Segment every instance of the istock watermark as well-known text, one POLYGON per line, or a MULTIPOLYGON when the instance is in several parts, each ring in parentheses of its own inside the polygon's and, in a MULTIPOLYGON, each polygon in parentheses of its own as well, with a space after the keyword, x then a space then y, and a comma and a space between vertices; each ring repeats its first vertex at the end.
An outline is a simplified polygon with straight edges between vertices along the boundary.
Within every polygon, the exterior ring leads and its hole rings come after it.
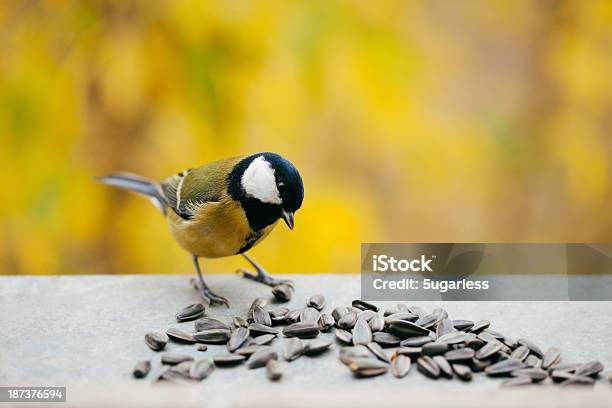
POLYGON ((612 243, 595 244, 575 243, 560 244, 538 243, 511 244, 483 243, 362 243, 361 259, 362 269, 362 298, 368 300, 392 300, 396 301, 413 300, 494 300, 549 301, 553 300, 602 301, 612 300, 612 243))

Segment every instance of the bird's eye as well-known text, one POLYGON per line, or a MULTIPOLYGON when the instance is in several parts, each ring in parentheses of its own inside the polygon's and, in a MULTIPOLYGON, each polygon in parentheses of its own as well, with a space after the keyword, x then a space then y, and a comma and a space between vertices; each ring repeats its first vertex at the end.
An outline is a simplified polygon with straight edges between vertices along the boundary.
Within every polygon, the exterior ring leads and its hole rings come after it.
POLYGON ((284 182, 278 182, 277 186, 279 190, 280 191, 281 191, 285 190, 285 186, 286 187, 284 182))

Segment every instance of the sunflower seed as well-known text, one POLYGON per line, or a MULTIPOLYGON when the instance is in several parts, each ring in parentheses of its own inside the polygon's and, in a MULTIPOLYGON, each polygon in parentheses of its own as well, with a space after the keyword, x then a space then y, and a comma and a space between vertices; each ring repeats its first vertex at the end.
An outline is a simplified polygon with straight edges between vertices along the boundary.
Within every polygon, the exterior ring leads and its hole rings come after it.
POLYGON ((272 324, 271 318, 268 312, 267 312, 260 306, 255 306, 252 312, 253 322, 267 326, 271 326, 272 324))
POLYGON ((192 334, 175 327, 170 327, 172 328, 167 329, 166 333, 169 338, 175 341, 185 343, 195 343, 195 340, 192 334))
POLYGON ((350 311, 343 315, 340 319, 338 323, 338 326, 346 330, 351 330, 354 326, 356 322, 357 318, 357 313, 350 311))
POLYGON ((312 307, 320 311, 324 308, 326 302, 324 296, 320 294, 315 294, 310 297, 307 302, 307 306, 312 307))
POLYGON ((373 317, 378 315, 377 313, 371 310, 368 309, 360 311, 357 315, 357 320, 362 319, 366 321, 367 322, 369 322, 373 317))
POLYGON ((300 320, 301 311, 296 309, 297 310, 293 310, 289 311, 285 316, 284 315, 286 324, 291 324, 299 322, 300 320))
POLYGON ((234 316, 232 320, 232 323, 234 327, 248 327, 249 324, 248 323, 245 319, 239 316, 234 316))
POLYGON ((133 372, 133 376, 136 378, 143 378, 147 376, 150 371, 151 367, 151 363, 150 360, 146 360, 138 363, 134 366, 133 372))
POLYGON ((278 330, 272 327, 257 323, 252 323, 249 325, 249 329, 252 335, 257 336, 265 334, 278 334, 279 332, 278 330))
POLYGON ((438 378, 441 374, 440 369, 436 363, 431 357, 427 356, 422 356, 417 359, 417 367, 420 372, 429 377, 434 379, 438 378))
POLYGON ((208 350, 208 346, 206 344, 202 344, 197 347, 197 350, 201 352, 206 352, 208 350))
POLYGON ((419 347, 401 347, 396 350, 395 354, 398 355, 404 355, 414 360, 421 356, 422 349, 419 347))
POLYGON ((282 377, 282 371, 280 365, 277 360, 269 360, 266 364, 266 372, 267 378, 271 381, 277 381, 281 379, 282 377))
POLYGON ((356 323, 352 332, 352 340, 354 345, 366 345, 372 341, 372 332, 366 320, 364 319, 358 319, 356 323))
POLYGON ((533 379, 531 377, 525 376, 519 376, 521 377, 517 377, 509 379, 503 382, 502 382, 500 386, 505 388, 510 387, 514 387, 519 386, 528 385, 533 383, 533 379))
POLYGON ((224 344, 230 339, 231 331, 227 329, 208 329, 197 332, 193 335, 196 341, 204 343, 215 344, 224 344))
POLYGON ((445 353, 449 350, 450 346, 446 343, 437 341, 435 342, 428 343, 422 346, 422 353, 425 355, 431 356, 440 355, 445 353))
POLYGON ((520 338, 517 340, 518 344, 525 346, 530 350, 530 352, 539 358, 543 358, 543 353, 542 351, 536 344, 529 340, 524 338, 520 338))
POLYGON ((415 336, 417 337, 412 337, 405 339, 400 342, 400 346, 405 347, 420 347, 428 343, 430 343, 434 341, 430 336, 415 336))
POLYGON ((513 359, 508 359, 496 363, 489 366, 485 368, 486 374, 490 376, 498 376, 509 375, 513 371, 524 368, 523 362, 513 359))
POLYGON ((437 324, 436 329, 436 333, 438 337, 440 337, 444 335, 449 334, 454 332, 454 327, 451 320, 447 318, 440 320, 437 324))
POLYGON ((411 362, 410 358, 404 355, 397 355, 392 359, 391 366, 391 371, 394 376, 398 378, 402 378, 406 376, 409 372, 411 367, 411 362))
POLYGON ((575 375, 582 377, 594 377, 598 376, 600 372, 604 369, 603 365, 598 361, 592 361, 579 366, 575 371, 575 375))
POLYGON ((385 318, 385 322, 388 324, 393 321, 402 320, 408 321, 410 322, 414 322, 418 319, 418 315, 412 313, 404 312, 400 312, 402 313, 397 313, 390 315, 385 318))
POLYGON ((354 347, 343 347, 340 351, 339 355, 340 359, 343 363, 348 365, 352 359, 361 358, 370 358, 374 359, 372 353, 364 346, 356 346, 354 347))
POLYGON ((278 307, 273 309, 268 312, 272 321, 275 322, 281 322, 285 321, 285 315, 290 311, 288 308, 284 307, 278 307))
POLYGON ((378 343, 371 342, 366 346, 376 358, 387 363, 391 362, 389 358, 378 343))
POLYGON ((227 348, 229 352, 234 352, 243 345, 244 345, 250 334, 249 328, 239 327, 232 332, 228 342, 227 343, 227 348))
POLYGON ((293 361, 300 357, 304 352, 305 347, 303 341, 298 338, 290 338, 286 343, 285 351, 284 353, 284 357, 286 361, 293 361))
POLYGON ((470 329, 474 326, 474 322, 469 320, 454 320, 452 321, 454 329, 461 331, 466 331, 470 329))
POLYGON ((480 339, 476 338, 470 338, 469 340, 465 341, 465 346, 473 349, 477 351, 481 349, 486 343, 480 339))
POLYGON ((428 329, 434 326, 435 326, 438 321, 438 316, 437 316, 433 314, 431 314, 421 317, 414 322, 417 325, 424 328, 428 329))
POLYGON ((355 308, 362 310, 365 310, 368 309, 378 313, 379 309, 377 306, 370 303, 362 300, 357 299, 352 301, 351 305, 355 308))
POLYGON ((267 364, 268 361, 278 359, 278 355, 277 355, 276 351, 270 348, 265 348, 259 350, 252 354, 247 361, 247 368, 252 369, 263 367, 267 364))
POLYGON ((196 319, 200 317, 204 314, 204 305, 199 303, 195 304, 192 304, 184 308, 175 315, 176 320, 179 322, 187 321, 196 319))
POLYGON ((251 344, 256 345, 266 345, 272 342, 276 337, 276 335, 272 334, 265 334, 256 337, 252 339, 251 344))
POLYGON ((256 352, 257 351, 266 348, 271 348, 268 346, 253 345, 250 345, 242 347, 240 349, 236 350, 235 354, 241 355, 244 356, 249 356, 256 352))
POLYGON ((415 305, 410 305, 412 306, 408 306, 408 311, 411 313, 418 315, 419 317, 423 317, 428 315, 429 313, 424 310, 424 309, 420 307, 415 305))
POLYGON ((353 358, 348 364, 348 366, 356 377, 370 377, 379 375, 384 374, 388 371, 389 367, 388 365, 378 360, 370 358, 353 358))
POLYGON ((291 337, 308 338, 316 337, 319 333, 318 323, 316 322, 309 321, 303 322, 295 323, 285 327, 283 330, 283 334, 287 337, 291 337))
POLYGON ((487 320, 482 320, 477 322, 470 328, 470 332, 477 333, 481 332, 482 331, 490 326, 491 322, 487 320))
POLYGON ((198 332, 205 330, 214 329, 221 329, 230 330, 230 327, 224 323, 214 318, 205 317, 199 319, 194 322, 195 331, 198 332))
POLYGON ((401 320, 390 322, 388 328, 389 332, 396 335, 402 339, 410 337, 414 337, 419 336, 426 335, 430 332, 428 330, 414 323, 407 321, 401 320))
POLYGON ((565 387, 579 385, 593 385, 595 384, 595 380, 593 378, 589 377, 573 375, 572 377, 562 382, 561 386, 565 387))
POLYGON ((333 326, 335 322, 334 318, 331 315, 327 314, 321 314, 318 321, 319 325, 319 330, 325 332, 331 329, 333 326))
POLYGON ((375 332, 372 336, 373 341, 377 343, 383 347, 394 347, 400 344, 401 339, 393 334, 385 332, 375 332))
POLYGON ((548 376, 548 372, 542 369, 538 368, 524 368, 516 370, 511 372, 511 375, 515 377, 521 377, 526 376, 531 378, 535 382, 544 381, 548 376))
POLYGON ((275 286, 272 288, 272 293, 273 295, 278 301, 283 302, 287 302, 291 300, 293 293, 293 289, 290 285, 284 284, 280 284, 275 286))
POLYGON ((178 364, 171 367, 169 371, 173 374, 175 374, 179 377, 181 377, 184 379, 191 379, 190 374, 190 370, 193 365, 194 361, 192 360, 190 361, 184 361, 178 364))
POLYGON ((445 353, 444 356, 446 360, 452 363, 463 362, 469 362, 475 355, 475 351, 470 348, 461 348, 459 349, 451 350, 445 353))
POLYGON ((486 359, 492 356, 497 353, 501 350, 503 346, 501 342, 495 340, 495 341, 487 343, 480 349, 476 352, 475 357, 478 359, 486 359))
POLYGON ((550 374, 551 377, 553 381, 554 382, 558 383, 572 378, 576 375, 572 373, 573 372, 562 370, 553 370, 550 374))
POLYGON ((318 320, 320 316, 320 312, 316 309, 312 307, 305 307, 301 313, 300 317, 300 321, 303 322, 318 322, 318 320))
POLYGON ((185 361, 190 361, 194 359, 193 357, 187 354, 182 353, 170 352, 164 352, 161 356, 161 363, 167 365, 175 365, 185 361))
POLYGON ((383 318, 379 315, 378 314, 374 316, 368 321, 368 324, 372 332, 378 332, 383 330, 384 328, 385 322, 383 318))
POLYGON ((335 329, 334 333, 336 338, 343 343, 352 344, 352 335, 350 332, 340 329, 335 329))
POLYGON ((454 331, 456 332, 451 332, 438 337, 438 341, 441 341, 451 345, 456 344, 464 343, 473 338, 469 333, 458 331, 454 331))
POLYGON ((304 348, 304 354, 311 356, 311 355, 315 355, 320 354, 329 349, 332 343, 332 342, 324 340, 312 340, 305 343, 304 348))
POLYGON ((527 357, 528 356, 530 351, 529 350, 526 346, 520 346, 514 350, 510 355, 511 358, 516 359, 520 361, 524 361, 527 357))
POLYGON ((439 368, 441 373, 442 374, 446 377, 451 378, 453 377, 453 371, 451 366, 447 360, 442 356, 441 355, 437 355, 433 357, 432 358, 436 364, 439 368))
POLYGON ((556 364, 549 368, 549 372, 551 372, 554 370, 564 371, 572 373, 582 364, 577 364, 573 363, 575 364, 556 364))
POLYGON ((465 381, 471 381, 472 379, 472 373, 469 367, 465 365, 461 364, 452 364, 452 368, 455 374, 460 380, 465 381))
POLYGON ((213 362, 208 359, 200 359, 202 360, 195 361, 192 365, 189 371, 189 376, 195 380, 200 381, 204 379, 210 375, 214 370, 215 366, 214 366, 213 362))
POLYGON ((151 332, 146 334, 144 340, 146 344, 151 350, 155 351, 159 351, 164 349, 169 339, 167 335, 160 333, 155 332, 151 332))
POLYGON ((472 360, 468 362, 468 364, 470 368, 473 372, 480 372, 484 371, 487 367, 491 365, 493 363, 489 360, 480 360, 476 358, 473 358, 472 360))
POLYGON ((541 365, 541 360, 534 355, 530 354, 524 361, 526 367, 537 368, 539 368, 541 365))
POLYGON ((347 313, 348 313, 348 308, 347 308, 343 306, 339 306, 339 307, 334 308, 332 312, 332 316, 335 320, 338 324, 341 318, 341 317, 347 313))
POLYGON ((213 358, 214 364, 220 367, 237 365, 241 363, 247 359, 246 355, 236 354, 227 354, 225 355, 218 355, 213 358))
MULTIPOLYGON (((557 348, 554 348, 554 347, 547 350, 542 359, 542 362, 541 367, 546 370, 550 368, 551 366, 555 365, 560 361, 561 357, 561 351, 557 348)), ((525 346, 520 346, 523 347, 525 346)))
POLYGON ((478 338, 488 343, 493 342, 498 342, 501 344, 502 344, 496 337, 490 334, 485 331, 483 331, 477 335, 477 339, 478 338))

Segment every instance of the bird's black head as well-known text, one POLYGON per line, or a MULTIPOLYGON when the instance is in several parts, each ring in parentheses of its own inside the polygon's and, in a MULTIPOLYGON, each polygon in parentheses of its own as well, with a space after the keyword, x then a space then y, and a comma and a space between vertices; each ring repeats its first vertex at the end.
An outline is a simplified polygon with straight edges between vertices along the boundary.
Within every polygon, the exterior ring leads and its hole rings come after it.
POLYGON ((241 203, 245 211, 251 227, 254 231, 258 231, 275 222, 280 218, 284 219, 289 228, 293 228, 293 215, 301 206, 304 195, 303 183, 300 174, 293 164, 278 154, 266 152, 249 156, 239 162, 232 171, 228 180, 228 191, 231 197, 241 203))

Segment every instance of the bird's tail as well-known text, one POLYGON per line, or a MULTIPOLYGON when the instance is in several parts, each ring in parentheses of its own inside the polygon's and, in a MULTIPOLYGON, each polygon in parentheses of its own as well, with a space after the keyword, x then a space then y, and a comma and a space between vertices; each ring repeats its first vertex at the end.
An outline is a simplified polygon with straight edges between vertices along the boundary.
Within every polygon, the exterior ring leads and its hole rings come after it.
POLYGON ((159 183, 131 173, 114 173, 107 176, 98 178, 98 181, 104 184, 134 192, 146 196, 150 198, 154 205, 160 209, 165 215, 167 208, 167 202, 160 187, 159 183))

